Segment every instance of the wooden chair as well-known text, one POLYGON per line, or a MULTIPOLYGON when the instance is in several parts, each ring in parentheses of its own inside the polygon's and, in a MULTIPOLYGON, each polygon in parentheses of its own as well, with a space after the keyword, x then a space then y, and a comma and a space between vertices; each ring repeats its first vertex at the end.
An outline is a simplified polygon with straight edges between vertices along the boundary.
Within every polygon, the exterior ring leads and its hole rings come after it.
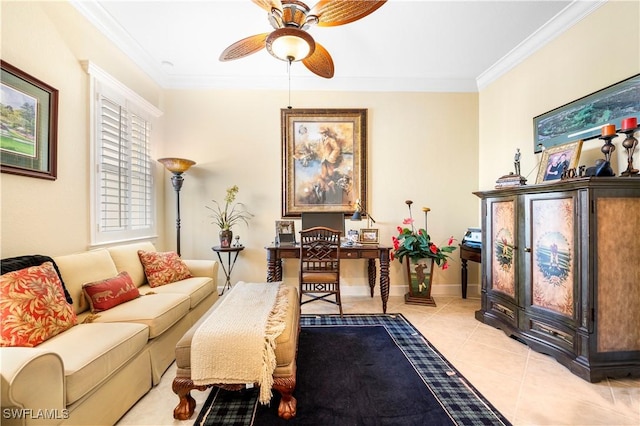
POLYGON ((340 247, 341 231, 323 227, 315 227, 300 231, 300 256, 299 285, 300 305, 318 300, 320 300, 338 305, 341 317, 343 314, 340 295, 340 247), (311 299, 303 301, 303 295, 307 295, 311 299), (327 299, 335 294, 335 301, 327 299))

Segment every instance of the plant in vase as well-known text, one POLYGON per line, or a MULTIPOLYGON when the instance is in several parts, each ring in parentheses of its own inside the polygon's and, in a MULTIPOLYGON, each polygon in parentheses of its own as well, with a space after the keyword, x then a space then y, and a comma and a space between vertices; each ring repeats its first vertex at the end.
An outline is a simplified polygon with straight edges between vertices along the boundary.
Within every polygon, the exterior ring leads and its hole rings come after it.
POLYGON ((409 217, 403 220, 403 225, 409 225, 410 227, 397 226, 398 236, 392 236, 393 249, 390 254, 391 260, 397 259, 402 263, 403 259, 407 258, 407 268, 409 280, 409 294, 404 298, 408 301, 414 298, 424 299, 424 302, 411 301, 418 303, 435 304, 431 298, 431 289, 432 267, 434 263, 444 270, 448 268, 449 255, 457 248, 451 244, 456 240, 451 236, 446 245, 439 246, 432 242, 425 228, 415 229, 411 209, 412 200, 406 200, 409 211, 409 217))
POLYGON ((233 237, 233 233, 231 229, 234 225, 241 221, 248 226, 248 222, 254 215, 249 212, 243 203, 237 203, 233 204, 239 191, 238 185, 235 185, 227 189, 224 205, 224 209, 216 200, 212 200, 215 205, 214 207, 205 206, 213 212, 209 217, 214 218, 213 222, 219 226, 220 246, 224 248, 230 247, 233 237))

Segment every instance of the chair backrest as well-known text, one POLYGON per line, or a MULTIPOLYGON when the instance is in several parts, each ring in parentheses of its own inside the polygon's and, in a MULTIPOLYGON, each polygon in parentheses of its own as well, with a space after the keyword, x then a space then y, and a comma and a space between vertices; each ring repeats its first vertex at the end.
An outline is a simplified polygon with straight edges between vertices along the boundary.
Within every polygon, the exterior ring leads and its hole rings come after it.
POLYGON ((334 272, 339 278, 340 260, 340 251, 341 231, 324 227, 314 227, 300 231, 300 262, 301 272, 308 273, 316 272, 321 273, 334 272))

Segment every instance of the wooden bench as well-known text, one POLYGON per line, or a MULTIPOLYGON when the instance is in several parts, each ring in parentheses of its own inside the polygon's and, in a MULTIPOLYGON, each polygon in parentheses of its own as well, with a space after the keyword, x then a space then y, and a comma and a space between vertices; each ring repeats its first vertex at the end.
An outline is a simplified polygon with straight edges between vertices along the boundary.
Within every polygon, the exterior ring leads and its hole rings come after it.
MULTIPOLYGON (((288 295, 288 307, 286 317, 286 326, 283 332, 276 340, 276 357, 277 365, 273 375, 274 379, 273 389, 281 393, 281 399, 278 409, 279 417, 289 420, 295 416, 297 401, 292 395, 296 384, 296 359, 299 333, 300 329, 300 309, 297 289, 291 286, 288 295)), ((186 420, 191 418, 194 412, 196 403, 190 392, 195 389, 201 391, 213 386, 217 386, 229 390, 241 390, 245 385, 232 385, 221 383, 214 383, 206 385, 195 385, 191 379, 190 356, 192 339, 199 325, 217 309, 218 302, 189 329, 176 345, 176 356, 177 372, 172 385, 173 392, 179 396, 179 403, 174 410, 174 418, 180 420, 186 420)))

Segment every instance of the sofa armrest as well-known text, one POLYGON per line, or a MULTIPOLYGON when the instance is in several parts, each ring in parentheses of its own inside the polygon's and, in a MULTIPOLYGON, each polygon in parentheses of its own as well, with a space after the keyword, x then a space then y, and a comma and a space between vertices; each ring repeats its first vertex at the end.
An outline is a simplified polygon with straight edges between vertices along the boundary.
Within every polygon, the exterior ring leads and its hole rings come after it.
POLYGON ((183 259, 189 270, 193 276, 202 277, 209 277, 213 279, 214 282, 217 286, 217 280, 219 264, 217 261, 211 260, 195 260, 183 259))
POLYGON ((2 363, 2 368, 0 372, 1 384, 1 390, 2 424, 44 424, 58 421, 69 414, 66 410, 65 385, 65 374, 63 362, 59 355, 55 353, 36 348, 13 347, 1 347, 0 352, 0 359, 2 363))

